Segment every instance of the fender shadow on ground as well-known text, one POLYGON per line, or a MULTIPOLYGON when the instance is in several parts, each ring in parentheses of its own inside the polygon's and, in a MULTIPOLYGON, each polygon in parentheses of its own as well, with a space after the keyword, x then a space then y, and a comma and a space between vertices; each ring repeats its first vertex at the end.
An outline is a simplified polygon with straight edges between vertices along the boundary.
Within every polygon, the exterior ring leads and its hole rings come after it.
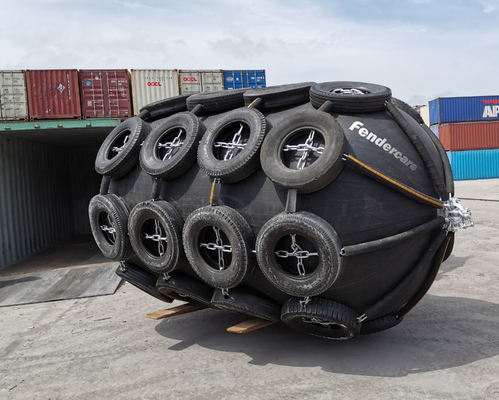
POLYGON ((243 315, 224 311, 206 310, 161 321, 155 328, 161 336, 180 341, 167 350, 181 351, 193 345, 198 345, 211 350, 243 353, 252 358, 249 364, 262 365, 273 364, 294 367, 310 368, 319 367, 324 371, 351 375, 389 377, 400 377, 418 373, 452 368, 499 355, 499 321, 497 317, 497 304, 473 299, 427 295, 422 301, 404 320, 401 324, 389 330, 375 334, 362 336, 346 341, 332 341, 299 333, 281 323, 243 335, 231 334, 225 331, 229 327, 248 319, 243 315))

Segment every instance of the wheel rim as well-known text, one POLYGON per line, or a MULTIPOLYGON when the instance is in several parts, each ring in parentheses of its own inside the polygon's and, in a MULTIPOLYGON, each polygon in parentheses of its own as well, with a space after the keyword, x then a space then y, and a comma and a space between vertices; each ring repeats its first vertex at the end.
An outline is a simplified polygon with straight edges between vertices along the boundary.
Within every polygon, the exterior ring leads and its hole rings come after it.
POLYGON ((281 150, 281 159, 285 167, 296 170, 301 170, 308 167, 317 161, 323 153, 325 144, 324 135, 316 129, 304 127, 296 130, 288 135, 288 139, 284 143, 281 150))
POLYGON ((128 142, 131 135, 131 131, 129 129, 125 129, 117 135, 115 139, 112 142, 106 155, 108 160, 110 160, 116 157, 123 151, 125 147, 128 142))
POLYGON ((294 277, 305 277, 313 273, 317 270, 320 261, 319 254, 311 241, 304 237, 296 234, 290 234, 279 239, 274 249, 277 265, 279 265, 283 272, 294 277))
POLYGON ((140 241, 143 247, 147 252, 151 256, 155 258, 159 258, 163 256, 166 252, 168 247, 168 238, 166 232, 166 230, 163 226, 158 220, 154 219, 147 219, 141 226, 139 232, 140 241))
POLYGON ((215 226, 210 226, 202 229, 200 233, 200 244, 199 244, 201 256, 210 268, 217 270, 222 271, 228 268, 232 261, 232 247, 226 234, 219 228, 215 226))
POLYGON ((251 129, 245 122, 237 121, 222 128, 213 141, 212 151, 215 158, 219 161, 227 161, 235 157, 245 149, 251 133, 251 129))
POLYGON ((347 328, 345 326, 336 322, 329 321, 318 317, 302 317, 302 322, 329 330, 334 331, 343 331, 347 328))
POLYGON ((186 130, 179 127, 175 127, 166 131, 157 141, 155 147, 155 155, 157 159, 164 161, 168 160, 172 158, 179 152, 185 141, 186 137, 186 130))
POLYGON ((332 89, 332 93, 338 94, 355 95, 363 95, 368 94, 371 92, 365 89, 355 88, 337 88, 333 90, 332 89))
POLYGON ((105 212, 100 212, 98 218, 99 226, 101 230, 103 236, 106 241, 109 245, 114 246, 116 242, 116 238, 117 232, 115 227, 115 223, 114 219, 109 213, 105 212))

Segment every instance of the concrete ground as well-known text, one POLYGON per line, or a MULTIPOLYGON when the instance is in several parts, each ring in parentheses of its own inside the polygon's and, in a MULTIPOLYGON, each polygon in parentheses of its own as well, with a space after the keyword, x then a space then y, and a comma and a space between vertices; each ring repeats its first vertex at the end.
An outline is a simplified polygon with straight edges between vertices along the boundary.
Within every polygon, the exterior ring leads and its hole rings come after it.
POLYGON ((165 304, 126 283, 115 295, 0 308, 0 399, 11 399, 203 399, 499 399, 499 180, 456 182, 456 195, 465 199, 460 203, 472 210, 476 227, 458 232, 453 254, 443 265, 430 291, 400 325, 385 332, 359 337, 349 341, 330 341, 301 334, 278 324, 244 335, 229 334, 224 329, 247 319, 239 314, 210 310, 205 310, 160 321, 146 319, 145 314, 182 303, 165 304))

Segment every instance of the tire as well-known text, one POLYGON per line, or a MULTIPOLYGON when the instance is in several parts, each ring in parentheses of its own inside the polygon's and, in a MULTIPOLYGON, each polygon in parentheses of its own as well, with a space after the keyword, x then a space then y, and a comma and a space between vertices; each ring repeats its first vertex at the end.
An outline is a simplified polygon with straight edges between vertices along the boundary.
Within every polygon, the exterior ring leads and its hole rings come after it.
POLYGON ((186 262, 181 240, 182 234, 183 221, 179 212, 170 204, 162 199, 158 201, 148 201, 137 204, 130 213, 129 222, 129 232, 130 242, 135 253, 142 263, 143 263, 152 271, 159 274, 171 272, 181 266, 186 262))
POLYGON ((265 117, 256 109, 241 108, 228 112, 215 122, 202 138, 198 150, 198 162, 200 166, 210 177, 217 178, 226 183, 233 183, 246 178, 258 169, 260 165, 260 148, 267 132, 267 125, 265 117), (245 146, 241 149, 232 148, 236 142, 245 146))
POLYGON ((211 302, 221 309, 243 313, 254 317, 272 321, 280 321, 281 305, 258 294, 242 288, 234 288, 229 291, 229 296, 224 296, 221 290, 217 289, 214 292, 211 302))
POLYGON ((255 258, 252 252, 255 240, 254 235, 248 223, 238 212, 228 206, 206 206, 196 210, 189 215, 185 222, 183 234, 184 248, 188 259, 193 269, 202 280, 215 288, 224 289, 229 289, 236 286, 245 280, 252 273, 255 263, 255 258))
POLYGON ((315 296, 329 289, 336 279, 340 270, 340 258, 339 254, 341 247, 339 238, 332 226, 323 219, 308 212, 298 212, 296 213, 282 213, 272 217, 261 229, 256 240, 256 254, 259 267, 267 279, 276 287, 283 292, 293 296, 300 297, 315 296))
POLYGON ((244 93, 244 102, 245 106, 248 106, 259 98, 262 99, 262 104, 258 106, 259 109, 264 110, 269 110, 280 107, 293 106, 305 103, 309 101, 309 91, 311 86, 315 84, 315 82, 306 82, 301 83, 269 87, 249 90, 244 93))
POLYGON ((186 172, 196 163, 196 154, 199 142, 206 129, 203 123, 200 122, 196 116, 188 112, 176 114, 168 118, 151 132, 143 144, 140 153, 140 165, 145 172, 152 176, 168 180, 174 179, 186 172))
POLYGON ((449 258, 452 253, 454 245, 455 237, 455 233, 453 232, 449 232, 450 240, 448 245, 447 246, 442 262, 444 262, 449 258))
POLYGON ((126 259, 131 255, 132 251, 128 236, 128 220, 129 212, 127 207, 121 198, 113 194, 107 194, 105 195, 97 195, 92 198, 89 204, 89 216, 92 233, 97 245, 105 257, 117 261, 122 261, 126 259))
POLYGON ((357 314, 354 310, 344 305, 331 300, 318 297, 313 297, 303 308, 300 299, 296 298, 291 298, 282 306, 281 318, 282 322, 299 331, 324 338, 338 340, 343 340, 350 339, 358 335, 362 325, 356 323, 357 314))
POLYGON ((332 105, 332 111, 341 112, 370 112, 382 110, 384 109, 385 102, 391 98, 391 90, 384 86, 374 84, 359 82, 340 81, 338 82, 328 82, 316 84, 310 88, 310 100, 313 106, 317 109, 321 107, 326 101, 331 101, 332 105), (357 94, 351 93, 356 91, 357 94))
POLYGON ((396 98, 392 97, 390 101, 393 105, 410 116, 419 124, 424 124, 424 121, 421 115, 413 108, 408 104, 403 101, 396 98))
POLYGON ((204 113, 218 113, 245 106, 244 103, 243 94, 249 89, 236 89, 234 90, 226 90, 214 92, 206 92, 190 95, 187 100, 187 107, 190 112, 198 105, 202 105, 204 113))
POLYGON ((270 130, 266 137, 262 146, 260 158, 262 167, 267 176, 274 182, 285 189, 296 189, 301 193, 309 193, 322 189, 334 180, 342 170, 343 166, 342 156, 346 150, 347 142, 342 128, 332 116, 320 111, 311 110, 296 113, 281 121, 270 130), (302 150, 284 150, 297 145, 306 146, 312 135, 313 144, 307 147, 306 153, 302 150), (304 163, 300 165, 301 159, 307 153, 307 157, 304 163))
POLYGON ((216 308, 211 302, 214 289, 204 283, 184 274, 176 272, 166 280, 162 277, 159 278, 156 283, 156 287, 161 293, 179 300, 202 304, 212 308, 216 308))
POLYGON ((187 111, 187 106, 186 101, 189 95, 182 95, 173 97, 154 102, 146 105, 139 110, 140 113, 147 112, 146 117, 143 118, 147 122, 151 122, 155 121, 159 119, 168 117, 178 112, 187 111))
POLYGON ((138 268, 131 265, 131 264, 122 262, 116 271, 116 274, 134 286, 152 296, 164 302, 171 303, 173 299, 160 293, 156 288, 156 277, 138 268))
POLYGON ((360 335, 364 335, 369 334, 380 332, 391 328, 401 323, 404 317, 400 317, 395 313, 391 313, 375 319, 362 322, 361 330, 360 331, 360 335))
POLYGON ((102 144, 97 154, 95 162, 95 170, 102 175, 108 175, 116 179, 121 177, 131 170, 137 163, 141 144, 151 130, 150 125, 137 117, 133 117, 123 122, 115 128, 106 138, 102 144))

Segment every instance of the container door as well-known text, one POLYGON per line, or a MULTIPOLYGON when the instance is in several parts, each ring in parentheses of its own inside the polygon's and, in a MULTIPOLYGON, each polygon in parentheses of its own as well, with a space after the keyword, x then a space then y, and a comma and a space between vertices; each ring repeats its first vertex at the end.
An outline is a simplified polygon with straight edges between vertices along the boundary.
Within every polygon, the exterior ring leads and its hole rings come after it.
POLYGON ((138 115, 140 113, 140 109, 148 104, 179 95, 179 86, 177 70, 132 70, 132 89, 133 107, 134 115, 138 115))
POLYGON ((24 120, 28 118, 27 107, 27 102, 24 73, 21 71, 0 71, 0 120, 24 120))
POLYGON ((201 80, 201 73, 198 71, 190 71, 180 70, 180 91, 182 95, 187 95, 199 93, 202 91, 201 80))
POLYGON ((212 92, 224 90, 223 74, 219 69, 214 71, 205 71, 201 73, 202 92, 212 92))

